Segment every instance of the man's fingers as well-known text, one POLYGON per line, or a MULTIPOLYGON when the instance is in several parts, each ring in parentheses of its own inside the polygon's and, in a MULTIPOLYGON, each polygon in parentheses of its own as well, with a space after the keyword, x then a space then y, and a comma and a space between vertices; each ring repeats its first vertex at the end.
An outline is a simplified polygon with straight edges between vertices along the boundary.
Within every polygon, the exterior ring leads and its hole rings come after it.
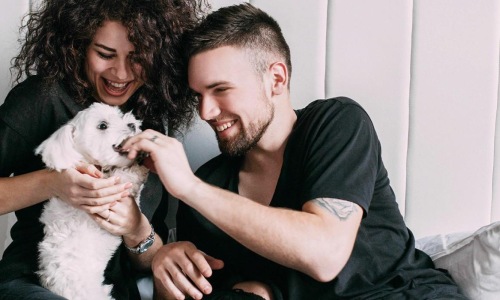
POLYGON ((196 251, 188 254, 191 260, 196 266, 202 275, 207 278, 212 275, 212 270, 218 270, 224 268, 224 262, 209 255, 208 255, 201 251, 196 251))
POLYGON ((162 273, 159 277, 159 274, 155 274, 154 279, 155 292, 158 296, 154 299, 185 299, 185 295, 177 288, 169 276, 166 272, 162 272, 162 273))
MULTIPOLYGON (((167 285, 169 281, 183 294, 188 295, 194 299, 201 299, 203 296, 202 292, 192 284, 190 280, 186 276, 186 274, 177 266, 169 268, 169 276, 166 277, 171 280, 167 280, 167 285)), ((172 292, 175 290, 173 287, 168 287, 172 292)), ((195 283, 197 282, 193 280, 195 283)))
POLYGON ((212 270, 218 270, 223 268, 224 267, 224 263, 222 260, 214 258, 214 257, 204 254, 205 256, 205 258, 209 265, 212 270))

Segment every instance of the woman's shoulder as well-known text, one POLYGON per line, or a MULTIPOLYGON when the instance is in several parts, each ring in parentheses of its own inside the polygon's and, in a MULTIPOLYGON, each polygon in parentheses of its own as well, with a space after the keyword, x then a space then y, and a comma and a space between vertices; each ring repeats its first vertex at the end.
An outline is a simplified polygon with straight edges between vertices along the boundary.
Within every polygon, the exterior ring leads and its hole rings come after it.
POLYGON ((67 94, 59 83, 56 81, 45 79, 38 75, 34 75, 27 78, 23 81, 14 86, 5 99, 5 104, 15 106, 20 106, 30 104, 35 104, 41 102, 52 101, 55 97, 53 96, 67 96, 67 94))
POLYGON ((48 110, 54 109, 60 107, 65 107, 70 111, 75 113, 83 108, 73 100, 60 82, 43 78, 37 75, 33 75, 16 85, 8 94, 4 102, 0 107, 0 116, 5 117, 6 115, 19 114, 27 115, 32 114, 38 114, 48 110))
POLYGON ((20 134, 31 137, 40 135, 43 136, 53 131, 73 117, 82 107, 73 100, 64 89, 61 84, 56 81, 47 80, 35 75, 28 78, 14 87, 7 96, 4 103, 0 107, 0 120, 7 126, 11 128, 20 134))

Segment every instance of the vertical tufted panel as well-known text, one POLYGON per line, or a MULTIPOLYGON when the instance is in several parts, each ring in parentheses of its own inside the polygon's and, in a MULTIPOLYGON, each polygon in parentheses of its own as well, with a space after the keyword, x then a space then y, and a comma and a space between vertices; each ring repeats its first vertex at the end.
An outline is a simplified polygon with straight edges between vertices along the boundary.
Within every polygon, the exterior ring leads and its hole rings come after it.
POLYGON ((315 1, 265 0, 255 0, 250 2, 254 5, 269 13, 280 24, 285 38, 291 50, 292 64, 291 93, 292 105, 296 108, 300 108, 305 106, 313 100, 325 97, 325 66, 326 44, 327 12, 328 0, 315 1))
POLYGON ((497 92, 497 109, 495 135, 495 151, 494 155, 495 159, 494 167, 493 182, 493 192, 492 205, 491 220, 494 221, 500 220, 500 107, 498 107, 500 103, 500 1, 496 1, 494 5, 493 37, 495 37, 498 42, 496 46, 497 58, 496 62, 493 60, 492 64, 494 69, 496 66, 496 72, 497 92))
POLYGON ((404 214, 404 207, 406 176, 406 158, 408 123, 408 106, 410 75, 412 0, 388 0, 374 1, 352 0, 335 0, 329 2, 328 14, 329 18, 328 23, 326 71, 326 96, 348 96, 359 102, 372 118, 382 144, 382 153, 400 209, 404 214))
POLYGON ((410 106, 410 128, 406 215, 408 223, 418 237, 430 234, 474 229, 491 222, 495 122, 496 121, 498 82, 498 22, 499 6, 496 0, 471 1, 467 0, 415 0, 411 91, 410 106))

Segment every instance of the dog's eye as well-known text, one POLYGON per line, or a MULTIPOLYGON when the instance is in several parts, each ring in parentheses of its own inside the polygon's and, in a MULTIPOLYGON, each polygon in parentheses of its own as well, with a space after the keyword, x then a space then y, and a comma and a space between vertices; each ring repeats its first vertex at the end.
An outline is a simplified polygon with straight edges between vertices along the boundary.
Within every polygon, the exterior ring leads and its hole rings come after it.
POLYGON ((97 127, 97 129, 102 130, 106 130, 108 128, 108 124, 107 123, 103 121, 104 122, 99 123, 97 127))
POLYGON ((136 131, 136 127, 134 123, 130 123, 126 125, 131 129, 131 130, 135 132, 136 131))

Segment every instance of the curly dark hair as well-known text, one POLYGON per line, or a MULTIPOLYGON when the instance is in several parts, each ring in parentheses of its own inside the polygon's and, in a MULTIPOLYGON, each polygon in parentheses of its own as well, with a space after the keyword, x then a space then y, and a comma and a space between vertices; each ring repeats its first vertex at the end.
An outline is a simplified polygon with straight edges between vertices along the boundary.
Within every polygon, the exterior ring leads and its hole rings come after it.
POLYGON ((96 101, 92 85, 87 79, 85 68, 86 51, 92 41, 97 29, 101 27, 105 21, 118 21, 127 28, 130 42, 135 46, 133 61, 142 65, 142 74, 137 74, 146 82, 138 91, 134 101, 127 101, 124 110, 133 109, 135 114, 142 119, 147 127, 154 128, 168 124, 169 129, 176 130, 188 125, 194 116, 196 101, 191 95, 187 84, 185 63, 182 58, 182 36, 195 26, 209 7, 205 0, 44 0, 37 9, 27 14, 23 20, 20 29, 22 47, 18 56, 14 57, 11 71, 17 74, 13 81, 18 84, 23 77, 37 74, 48 80, 59 81, 63 83, 76 102, 86 105, 96 101))

